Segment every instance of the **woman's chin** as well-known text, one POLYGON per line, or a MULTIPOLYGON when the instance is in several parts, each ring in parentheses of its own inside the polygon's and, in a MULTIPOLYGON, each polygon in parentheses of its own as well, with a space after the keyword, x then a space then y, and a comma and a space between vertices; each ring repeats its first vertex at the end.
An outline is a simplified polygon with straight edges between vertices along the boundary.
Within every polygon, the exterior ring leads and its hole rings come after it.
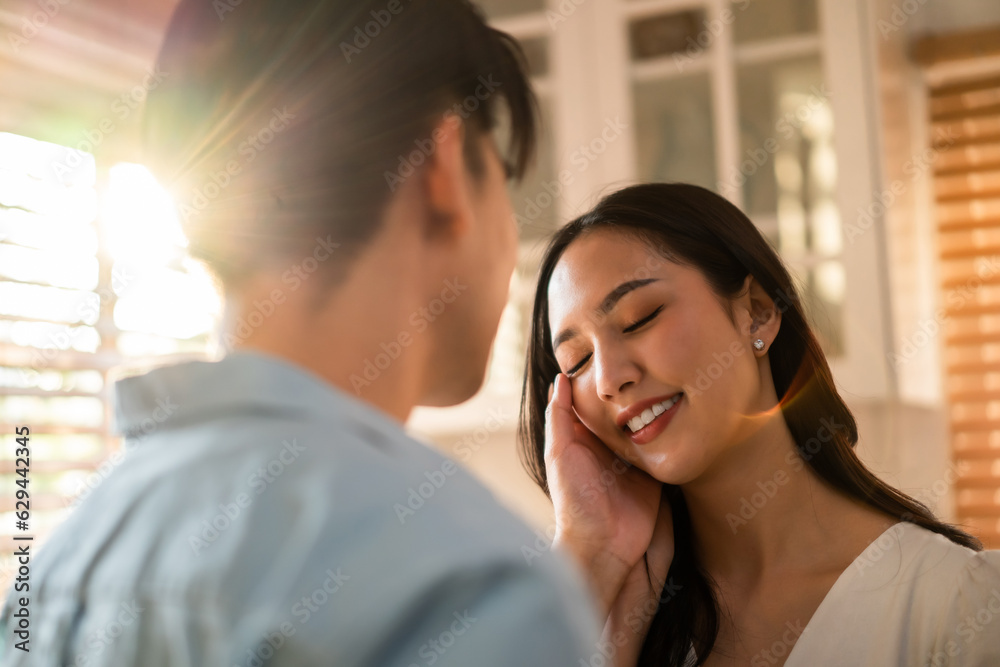
POLYGON ((615 441, 610 447, 619 458, 629 464, 638 468, 660 482, 675 485, 686 483, 697 477, 701 470, 699 466, 703 463, 698 456, 692 456, 689 448, 675 437, 670 438, 660 437, 644 445, 637 445, 629 441, 615 441))
POLYGON ((654 447, 641 451, 638 459, 633 464, 642 469, 655 479, 665 484, 678 485, 685 484, 697 478, 702 471, 700 466, 701 462, 697 458, 686 455, 683 447, 675 445, 670 447, 669 451, 658 450, 654 447))

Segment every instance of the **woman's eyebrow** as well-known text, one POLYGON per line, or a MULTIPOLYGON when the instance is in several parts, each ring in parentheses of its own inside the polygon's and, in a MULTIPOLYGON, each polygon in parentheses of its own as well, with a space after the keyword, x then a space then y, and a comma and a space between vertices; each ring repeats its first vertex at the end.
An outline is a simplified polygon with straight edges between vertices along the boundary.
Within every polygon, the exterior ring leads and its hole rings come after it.
MULTIPOLYGON (((602 301, 600 305, 595 309, 594 314, 598 319, 602 319, 608 315, 625 295, 636 289, 654 282, 661 280, 657 278, 649 278, 647 279, 639 279, 627 281, 614 288, 602 301)), ((578 332, 573 328, 566 328, 559 333, 553 340, 553 351, 555 351, 560 345, 576 336, 578 332)))
POLYGON ((621 299, 628 293, 638 288, 660 280, 656 278, 647 278, 628 281, 619 285, 607 295, 595 312, 599 317, 603 317, 609 314, 621 299))

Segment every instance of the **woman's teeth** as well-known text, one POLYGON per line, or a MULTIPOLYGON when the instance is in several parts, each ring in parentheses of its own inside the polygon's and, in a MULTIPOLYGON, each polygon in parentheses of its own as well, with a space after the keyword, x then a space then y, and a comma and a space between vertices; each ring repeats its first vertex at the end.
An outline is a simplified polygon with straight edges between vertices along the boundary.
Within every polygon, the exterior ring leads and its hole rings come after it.
POLYGON ((627 425, 630 431, 634 433, 650 423, 656 418, 668 410, 682 397, 683 393, 681 392, 668 399, 654 405, 646 409, 640 414, 628 421, 627 425))

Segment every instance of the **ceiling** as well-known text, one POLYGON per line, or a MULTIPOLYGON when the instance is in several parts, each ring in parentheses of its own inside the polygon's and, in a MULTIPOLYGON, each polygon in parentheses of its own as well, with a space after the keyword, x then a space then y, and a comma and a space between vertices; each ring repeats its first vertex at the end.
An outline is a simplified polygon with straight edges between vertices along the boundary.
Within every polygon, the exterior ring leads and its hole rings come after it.
POLYGON ((0 130, 84 149, 92 146, 100 161, 128 159, 136 151, 137 122, 147 80, 153 86, 156 79, 148 78, 161 40, 177 0, 4 0, 0 9, 0 130))

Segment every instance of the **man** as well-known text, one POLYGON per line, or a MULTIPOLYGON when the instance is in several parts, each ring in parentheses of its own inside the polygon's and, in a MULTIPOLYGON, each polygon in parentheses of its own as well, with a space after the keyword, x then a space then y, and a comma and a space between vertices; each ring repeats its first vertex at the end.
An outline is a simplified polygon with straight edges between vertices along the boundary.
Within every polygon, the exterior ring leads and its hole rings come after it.
POLYGON ((535 549, 537 538, 454 463, 406 435, 402 426, 415 405, 453 406, 480 388, 515 260, 517 238, 499 149, 491 135, 502 112, 509 118, 511 171, 522 175, 534 144, 534 103, 516 46, 462 0, 396 1, 181 0, 156 65, 165 80, 148 99, 146 125, 151 164, 175 193, 193 254, 211 267, 227 297, 229 329, 222 339, 233 351, 221 361, 185 363, 121 381, 116 386, 118 427, 135 442, 124 462, 75 511, 32 563, 30 654, 10 646, 15 624, 9 604, 4 619, 5 665, 339 665, 578 665, 594 652, 597 626, 589 599, 570 564, 553 554, 525 560, 521 548, 535 549))

